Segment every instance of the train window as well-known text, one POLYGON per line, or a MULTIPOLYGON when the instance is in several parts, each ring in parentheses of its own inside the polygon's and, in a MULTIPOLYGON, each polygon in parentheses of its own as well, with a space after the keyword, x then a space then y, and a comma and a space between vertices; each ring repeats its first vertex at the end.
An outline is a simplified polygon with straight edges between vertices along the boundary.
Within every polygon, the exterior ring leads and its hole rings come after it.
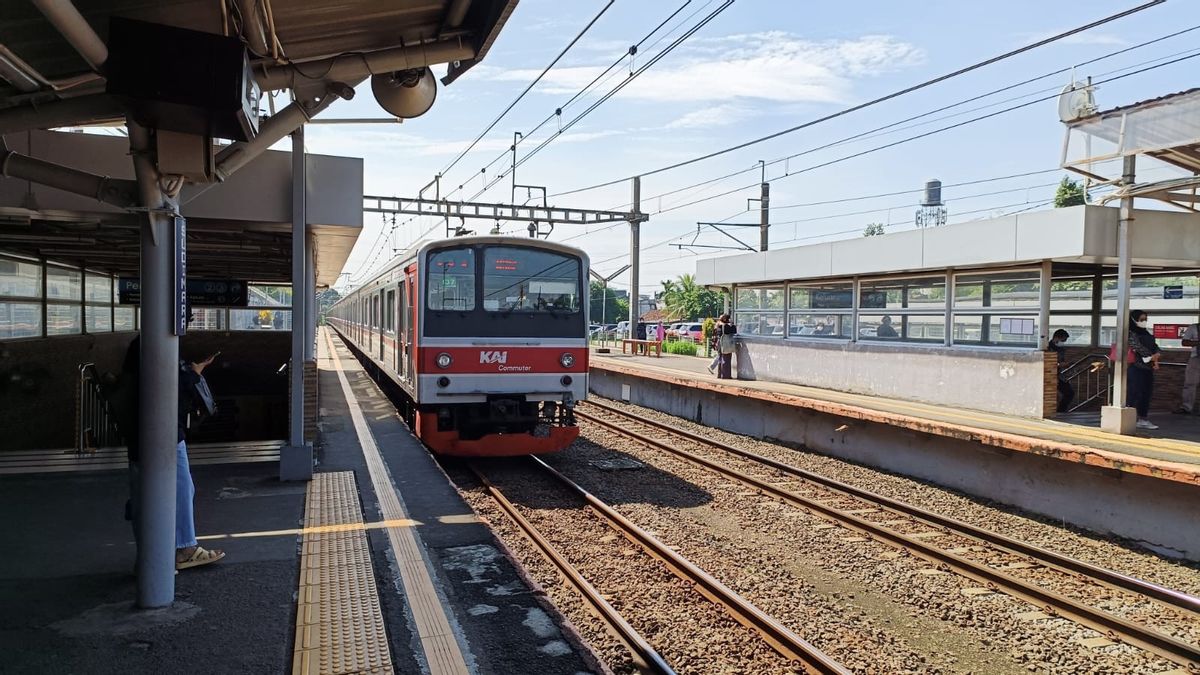
POLYGON ((385 316, 385 329, 389 332, 395 333, 395 314, 396 290, 389 290, 386 294, 386 303, 384 312, 385 316))
POLYGON ((528 312, 577 312, 580 308, 580 262, 578 258, 549 251, 524 248, 495 246, 487 248, 484 255, 484 289, 483 304, 485 310, 501 312, 517 311, 528 312))
POLYGON ((430 254, 427 269, 428 307, 432 310, 470 311, 475 309, 475 257, 473 248, 463 248, 443 249, 430 254))

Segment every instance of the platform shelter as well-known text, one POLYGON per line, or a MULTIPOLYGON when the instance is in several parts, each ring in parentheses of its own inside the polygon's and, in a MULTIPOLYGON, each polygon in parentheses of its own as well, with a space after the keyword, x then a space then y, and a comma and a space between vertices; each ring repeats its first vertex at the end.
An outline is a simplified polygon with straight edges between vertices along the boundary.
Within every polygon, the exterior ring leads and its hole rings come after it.
MULTIPOLYGON (((696 282, 731 293, 733 317, 739 329, 738 376, 1027 417, 1047 417, 1056 414, 1057 364, 1055 354, 1044 351, 1049 336, 1060 327, 1071 333, 1065 375, 1077 386, 1073 411, 1093 410, 1108 404, 1111 390, 1107 353, 1117 334, 1117 247, 1118 209, 1087 205, 1025 213, 967 223, 703 260, 697 263, 696 282)), ((1168 354, 1156 388, 1154 407, 1161 411, 1177 406, 1188 352, 1179 348, 1178 330, 1200 316, 1200 248, 1199 215, 1148 209, 1136 211, 1133 233, 1131 303, 1149 312, 1168 354)))

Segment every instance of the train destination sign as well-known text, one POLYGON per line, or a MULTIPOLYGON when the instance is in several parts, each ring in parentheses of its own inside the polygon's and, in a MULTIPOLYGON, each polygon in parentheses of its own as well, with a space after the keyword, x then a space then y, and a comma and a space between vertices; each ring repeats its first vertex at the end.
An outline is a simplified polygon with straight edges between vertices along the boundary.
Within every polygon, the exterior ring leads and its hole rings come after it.
MULTIPOLYGON (((244 307, 248 305, 248 294, 246 282, 238 280, 198 279, 187 279, 187 304, 193 307, 244 307)), ((140 305, 140 278, 123 278, 118 279, 118 304, 140 305)))

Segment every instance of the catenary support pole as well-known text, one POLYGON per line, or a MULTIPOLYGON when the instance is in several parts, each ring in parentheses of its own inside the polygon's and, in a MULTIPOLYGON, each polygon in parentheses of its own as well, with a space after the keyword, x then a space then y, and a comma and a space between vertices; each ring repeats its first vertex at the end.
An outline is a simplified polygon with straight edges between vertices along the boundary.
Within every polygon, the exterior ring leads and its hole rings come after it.
POLYGON ((140 470, 138 477, 140 499, 137 560, 136 601, 140 608, 168 607, 174 601, 175 571, 176 469, 177 463, 179 346, 174 324, 175 227, 176 200, 166 193, 157 166, 150 131, 130 119, 127 124, 134 167, 142 203, 148 210, 142 224, 140 274, 141 286, 139 410, 140 470))
MULTIPOLYGON (((1128 365, 1125 358, 1129 345, 1128 325, 1130 308, 1131 262, 1130 230, 1133 219, 1133 196, 1125 196, 1121 201, 1118 234, 1118 259, 1116 328, 1115 332, 1116 358, 1113 363, 1112 405, 1102 408, 1102 429, 1114 433, 1128 434, 1134 432, 1136 421, 1136 412, 1124 406, 1127 388, 1128 365)), ((1126 155, 1123 160, 1122 187, 1128 189, 1134 184, 1136 155, 1126 155)))
POLYGON ((764 181, 760 185, 760 251, 767 251, 769 247, 769 220, 770 184, 764 181))
POLYGON ((629 338, 636 338, 637 323, 640 317, 640 296, 639 292, 640 256, 640 190, 641 186, 639 175, 632 178, 632 201, 631 210, 634 218, 630 222, 630 277, 629 306, 629 338))
POLYGON ((304 129, 302 125, 292 133, 292 285, 293 289, 290 375, 289 426, 289 442, 280 455, 280 480, 311 480, 313 465, 312 448, 304 442, 304 364, 307 316, 303 295, 306 291, 307 241, 305 185, 306 181, 306 167, 304 149, 304 129))

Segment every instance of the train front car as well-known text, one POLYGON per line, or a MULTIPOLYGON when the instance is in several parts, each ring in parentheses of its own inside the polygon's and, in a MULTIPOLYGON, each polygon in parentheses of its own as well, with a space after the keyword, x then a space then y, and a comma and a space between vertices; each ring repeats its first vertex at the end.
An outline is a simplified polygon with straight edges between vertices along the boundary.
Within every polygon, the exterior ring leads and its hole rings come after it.
POLYGON ((503 456, 555 452, 567 447, 579 434, 572 409, 588 392, 587 300, 588 258, 579 249, 538 240, 500 237, 472 237, 440 242, 422 247, 418 256, 424 302, 420 305, 416 421, 417 435, 436 453, 463 456, 503 456))

